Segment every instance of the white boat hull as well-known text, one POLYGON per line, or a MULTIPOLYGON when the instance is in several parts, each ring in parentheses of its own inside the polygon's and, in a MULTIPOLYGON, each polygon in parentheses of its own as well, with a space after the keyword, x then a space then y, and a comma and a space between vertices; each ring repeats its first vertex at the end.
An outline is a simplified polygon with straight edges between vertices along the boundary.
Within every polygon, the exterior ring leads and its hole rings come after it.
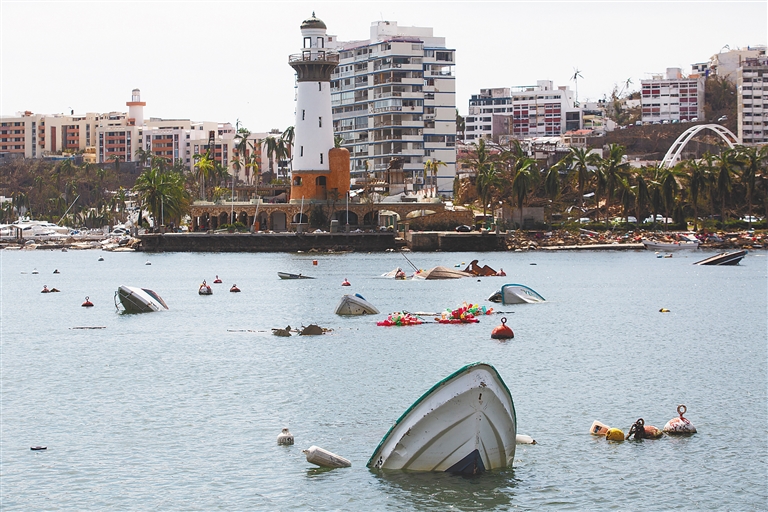
POLYGON ((414 403, 396 422, 379 444, 367 464, 371 468, 474 474, 511 465, 514 458, 516 442, 516 415, 511 394, 496 370, 489 364, 475 363, 459 370, 437 384, 414 403))
POLYGON ((506 305, 515 304, 536 303, 545 302, 544 298, 534 290, 526 286, 518 284, 507 284, 502 286, 501 290, 502 304, 506 305))
POLYGON ((699 242, 658 242, 647 240, 643 240, 642 242, 646 249, 656 251, 675 251, 689 249, 697 249, 699 245, 699 242))
POLYGON ((351 295, 347 294, 342 297, 336 309, 335 314, 343 316, 355 316, 373 314, 378 314, 379 310, 374 306, 359 295, 351 295))
POLYGON ((120 286, 116 294, 126 313, 136 313, 153 312, 169 309, 161 297, 151 290, 136 287, 120 286))

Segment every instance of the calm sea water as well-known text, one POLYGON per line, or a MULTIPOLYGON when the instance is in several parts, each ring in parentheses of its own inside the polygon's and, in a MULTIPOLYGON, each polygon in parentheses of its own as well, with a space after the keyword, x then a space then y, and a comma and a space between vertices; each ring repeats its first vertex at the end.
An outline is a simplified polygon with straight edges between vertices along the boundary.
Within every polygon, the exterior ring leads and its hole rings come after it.
POLYGON ((691 264, 713 253, 695 252, 657 259, 652 252, 486 253, 410 253, 408 258, 422 268, 457 265, 474 259, 506 272, 509 277, 426 282, 384 280, 376 277, 398 266, 410 269, 401 254, 168 254, 5 251, 0 254, 2 294, 2 394, 1 497, 3 510, 490 510, 494 509, 759 510, 768 508, 767 253, 751 253, 736 267, 698 267, 691 264), (470 479, 442 474, 377 473, 364 467, 371 453, 397 417, 428 388, 463 365, 479 360, 494 365, 511 390, 518 415, 518 432, 532 435, 540 444, 518 447, 513 468, 470 479), (516 338, 504 343, 489 338, 501 315, 484 317, 479 324, 384 328, 374 324, 387 316, 342 318, 332 314, 342 293, 360 293, 383 311, 437 311, 474 301, 505 311, 516 338), (627 430, 638 417, 661 428, 682 402, 699 433, 691 437, 615 444, 588 434, 593 419, 627 430), (154 288, 171 307, 166 313, 117 315, 112 296, 120 284, 154 288), (548 300, 545 304, 499 307, 485 301, 503 282, 528 284, 548 300), (351 469, 320 470, 307 463, 301 451, 315 444, 352 460, 351 469), (314 323, 334 330, 320 337, 274 337, 270 329, 314 323), (198 283, 218 275, 224 280, 208 298, 196 295, 198 283), (294 447, 277 446, 275 437, 286 425, 297 438, 294 447), (316 280, 280 281, 276 271, 300 272, 316 280), (40 294, 43 284, 62 290, 56 294, 40 294), (96 307, 80 307, 86 295, 96 307), (33 445, 48 445, 47 451, 30 451, 33 445), (227 293, 235 282, 243 293, 227 293), (339 287, 345 277, 353 287, 339 287))

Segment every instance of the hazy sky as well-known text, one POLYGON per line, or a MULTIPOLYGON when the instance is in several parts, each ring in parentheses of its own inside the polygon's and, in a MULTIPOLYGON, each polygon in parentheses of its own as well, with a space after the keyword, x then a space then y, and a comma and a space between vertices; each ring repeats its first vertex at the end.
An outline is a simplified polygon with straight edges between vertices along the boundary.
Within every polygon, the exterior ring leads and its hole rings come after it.
POLYGON ((301 43, 299 24, 314 12, 341 41, 367 39, 372 21, 396 21, 401 26, 433 27, 435 36, 444 36, 448 47, 456 49, 457 108, 466 114, 469 97, 483 88, 533 84, 544 78, 574 88, 573 70, 580 69, 579 99, 599 99, 631 78, 634 90, 649 73, 663 73, 667 67, 680 67, 687 74, 692 63, 706 61, 726 45, 732 48, 768 43, 768 4, 765 0, 749 2, 631 2, 535 1, 466 2, 390 1, 371 2, 147 1, 0 1, 0 115, 11 115, 24 110, 41 113, 126 111, 132 88, 140 88, 146 116, 241 123, 253 132, 286 127, 294 123, 294 73, 287 63, 289 53, 298 53, 301 43))

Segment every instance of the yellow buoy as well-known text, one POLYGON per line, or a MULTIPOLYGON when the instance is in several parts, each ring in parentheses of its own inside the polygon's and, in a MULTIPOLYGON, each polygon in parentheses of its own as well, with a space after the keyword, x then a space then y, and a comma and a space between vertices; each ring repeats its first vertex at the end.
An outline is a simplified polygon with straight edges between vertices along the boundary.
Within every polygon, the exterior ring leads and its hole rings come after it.
POLYGON ((622 430, 617 428, 609 428, 606 434, 606 439, 613 441, 624 441, 624 434, 622 430))

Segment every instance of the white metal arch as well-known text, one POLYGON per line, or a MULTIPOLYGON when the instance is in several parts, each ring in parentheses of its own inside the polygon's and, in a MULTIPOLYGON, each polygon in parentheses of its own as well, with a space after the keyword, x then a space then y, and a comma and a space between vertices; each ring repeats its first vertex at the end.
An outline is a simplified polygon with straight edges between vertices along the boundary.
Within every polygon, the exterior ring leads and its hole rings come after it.
POLYGON ((672 167, 679 161, 682 151, 688 142, 701 131, 708 129, 714 132, 718 135, 728 144, 729 148, 733 148, 735 145, 740 143, 739 138, 729 130, 721 125, 717 124, 703 124, 691 127, 681 134, 669 149, 665 155, 661 163, 661 167, 672 167))

